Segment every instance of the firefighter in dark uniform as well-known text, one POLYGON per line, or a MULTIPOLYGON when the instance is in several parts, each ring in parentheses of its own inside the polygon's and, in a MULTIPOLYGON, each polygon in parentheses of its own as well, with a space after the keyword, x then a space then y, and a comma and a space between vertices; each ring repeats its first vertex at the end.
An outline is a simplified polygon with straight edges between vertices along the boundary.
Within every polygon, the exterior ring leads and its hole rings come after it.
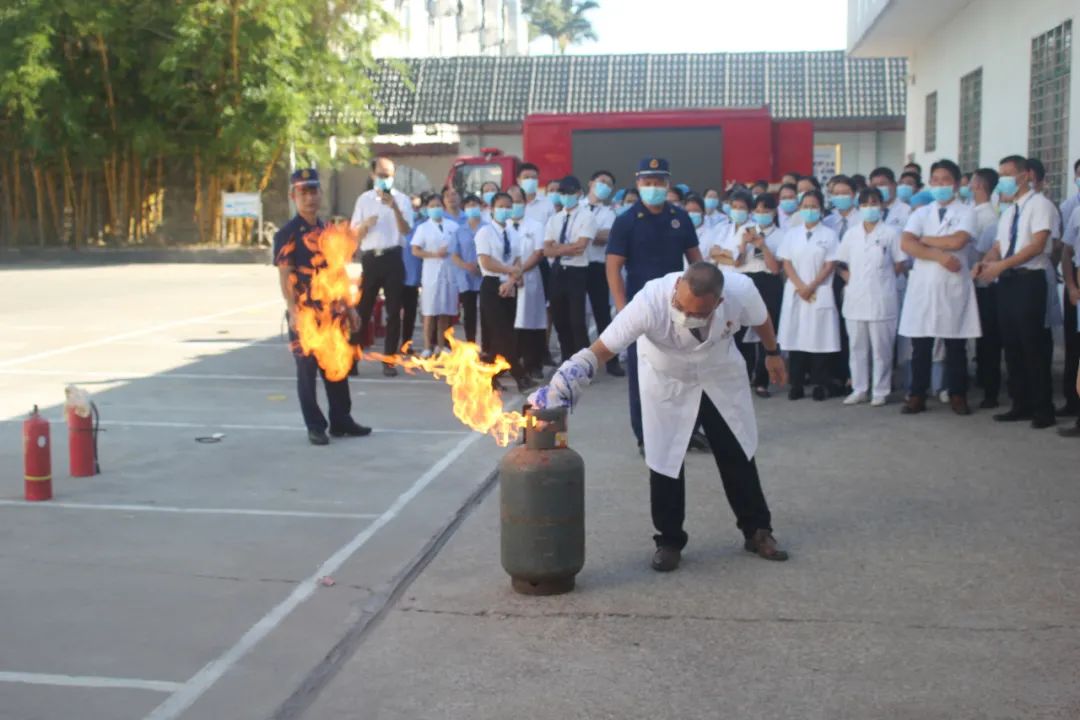
POLYGON ((323 228, 323 222, 317 217, 322 200, 320 183, 317 171, 311 168, 298 169, 291 175, 289 196, 297 208, 297 215, 274 235, 274 258, 278 268, 281 291, 287 307, 290 343, 296 362, 298 396, 310 443, 321 446, 329 444, 328 432, 335 437, 361 437, 371 433, 371 429, 355 422, 351 416, 351 400, 347 379, 331 382, 320 369, 314 356, 302 354, 295 329, 295 314, 297 305, 310 277, 313 253, 304 241, 304 237, 323 228), (318 406, 316 395, 316 376, 322 373, 329 407, 329 424, 318 406))
MULTIPOLYGON (((610 231, 606 255, 606 273, 617 311, 621 312, 632 297, 649 281, 684 269, 684 258, 691 263, 702 260, 695 228, 686 211, 667 202, 666 198, 670 183, 670 168, 666 158, 646 157, 640 161, 635 178, 640 200, 616 219, 610 231)), ((627 349, 627 363, 631 424, 640 449, 644 446, 638 383, 636 343, 627 349)))

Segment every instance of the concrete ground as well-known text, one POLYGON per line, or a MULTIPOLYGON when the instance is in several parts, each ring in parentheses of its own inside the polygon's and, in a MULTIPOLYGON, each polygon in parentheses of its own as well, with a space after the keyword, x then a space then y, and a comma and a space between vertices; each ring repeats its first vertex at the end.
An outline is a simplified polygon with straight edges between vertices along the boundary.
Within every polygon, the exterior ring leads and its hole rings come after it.
POLYGON ((147 266, 0 270, 7 302, 0 312, 0 561, 0 719, 377 718, 381 720, 535 718, 1011 719, 1080 717, 1080 578, 1071 551, 1080 541, 1079 446, 1052 433, 997 425, 986 412, 959 419, 940 406, 920 418, 900 417, 897 405, 881 409, 775 398, 757 402, 762 440, 759 461, 779 540, 794 556, 788 564, 771 564, 744 553, 710 458, 695 453, 688 461, 690 542, 680 571, 663 577, 648 569, 651 542, 646 475, 627 428, 624 381, 601 377, 571 420, 571 440, 587 467, 587 561, 575 593, 547 599, 516 596, 498 562, 498 492, 467 514, 502 452, 491 439, 467 432, 451 415, 445 386, 419 378, 385 379, 370 365, 352 385, 356 418, 378 428, 371 438, 307 446, 293 390, 292 363, 279 336, 281 307, 267 266, 147 266), (67 381, 89 388, 103 413, 102 476, 68 478, 64 425, 53 423, 55 501, 30 506, 22 502, 20 416, 36 402, 55 420, 67 381), (195 436, 225 432, 219 444, 198 444, 195 436))

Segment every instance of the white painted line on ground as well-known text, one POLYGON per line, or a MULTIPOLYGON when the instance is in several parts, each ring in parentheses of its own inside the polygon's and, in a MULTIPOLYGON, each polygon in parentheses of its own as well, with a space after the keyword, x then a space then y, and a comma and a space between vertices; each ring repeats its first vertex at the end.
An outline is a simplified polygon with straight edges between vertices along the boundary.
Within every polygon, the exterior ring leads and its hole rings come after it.
POLYGON ((280 304, 282 300, 278 299, 240 307, 218 313, 157 324, 105 337, 52 349, 0 362, 0 368, 10 367, 33 361, 84 349, 106 345, 119 341, 149 335, 167 329, 201 323, 227 316, 280 304))
POLYGON ((399 515, 403 508, 482 436, 474 432, 460 442, 442 458, 422 474, 385 512, 327 559, 312 575, 303 581, 281 602, 255 624, 227 651, 206 665, 180 688, 147 716, 144 720, 172 720, 187 710, 268 635, 284 621, 292 611, 313 595, 319 578, 333 574, 381 529, 399 515))
MULTIPOLYGON (((61 377, 69 380, 82 378, 113 379, 118 381, 145 380, 211 380, 234 381, 273 381, 296 382, 296 376, 283 376, 203 373, 179 373, 163 370, 154 373, 143 371, 107 370, 109 371, 80 370, 6 369, 0 366, 0 375, 24 376, 61 377)), ((428 384, 436 382, 436 379, 421 375, 396 378, 349 378, 350 383, 397 385, 410 384, 428 384)))
POLYGON ((200 508, 131 504, 103 504, 56 501, 42 502, 29 502, 22 500, 8 500, 0 499, 0 507, 14 507, 38 509, 67 509, 186 514, 205 515, 223 515, 328 519, 376 519, 378 514, 319 512, 313 511, 285 511, 239 508, 200 508))
POLYGON ((100 689, 125 689, 146 690, 167 693, 173 693, 182 688, 183 684, 175 682, 136 679, 89 676, 75 676, 56 674, 13 672, 0 671, 0 682, 56 686, 78 687, 100 689))
MULTIPOLYGON (((217 430, 256 431, 272 431, 303 432, 306 428, 302 425, 270 425, 211 423, 200 423, 169 421, 108 420, 102 420, 100 424, 104 427, 111 427, 217 430)), ((454 430, 387 428, 374 428, 373 432, 383 434, 428 435, 450 435, 457 436, 468 434, 468 430, 462 429, 454 430)), ((1 419, 0 423, 22 423, 26 416, 1 419)), ((61 425, 67 422, 64 417, 47 417, 48 422, 61 425)))

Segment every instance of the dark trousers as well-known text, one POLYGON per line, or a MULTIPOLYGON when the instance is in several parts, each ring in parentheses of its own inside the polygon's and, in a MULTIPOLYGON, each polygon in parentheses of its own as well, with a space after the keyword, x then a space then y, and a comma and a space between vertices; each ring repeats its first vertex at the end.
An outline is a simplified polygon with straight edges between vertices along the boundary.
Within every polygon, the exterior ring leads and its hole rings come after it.
POLYGON ((402 294, 404 286, 404 266, 400 247, 389 250, 378 256, 373 252, 362 253, 362 272, 361 297, 358 307, 361 323, 360 338, 367 337, 368 328, 372 320, 373 309, 380 290, 384 295, 387 323, 384 350, 385 355, 397 354, 400 346, 402 294))
MULTIPOLYGON (((319 366, 315 357, 304 355, 298 350, 293 351, 296 364, 298 398, 306 427, 310 430, 325 431, 328 427, 326 419, 318 406, 316 390, 317 376, 322 376, 328 400, 330 421, 329 428, 343 427, 349 423, 351 410, 351 399, 347 379, 336 381, 329 381, 319 366)), ((289 337, 294 346, 298 339, 295 333, 290 330, 289 337)))
POLYGON ((987 287, 976 287, 976 295, 982 331, 982 336, 976 340, 976 382, 983 390, 985 399, 997 400, 1000 391, 1002 379, 1001 365, 1002 361, 1002 348, 998 317, 998 288, 995 284, 987 287))
POLYGON ((585 304, 588 280, 588 267, 567 267, 557 266, 552 268, 550 283, 551 295, 548 296, 553 322, 558 338, 563 363, 569 359, 573 354, 589 345, 585 315, 585 304))
POLYGON ((522 375, 521 369, 517 359, 517 353, 514 323, 516 308, 516 298, 499 296, 500 278, 492 276, 485 276, 482 281, 479 296, 485 358, 486 362, 493 362, 496 356, 501 356, 511 364, 511 374, 516 378, 522 375))
MULTIPOLYGON (((596 325, 597 337, 607 328, 611 321, 611 301, 609 288, 606 275, 605 263, 591 262, 588 264, 587 285, 587 293, 596 325)), ((617 357, 608 364, 618 364, 617 357)))
MULTIPOLYGON (((782 302, 784 280, 782 276, 766 272, 759 272, 746 275, 753 281, 763 299, 775 329, 779 324, 779 318, 782 302)), ((745 327, 735 335, 736 344, 745 359, 753 387, 769 388, 770 382, 765 363, 765 354, 763 343, 743 343, 742 340, 746 333, 745 327)))
POLYGON ((629 411, 632 430, 639 445, 643 443, 643 432, 642 417, 638 375, 638 361, 635 342, 626 349, 626 374, 628 382, 629 411))
POLYGON ((1047 343, 1045 323, 1047 296, 1047 278, 1043 270, 1004 272, 998 282, 999 301, 998 308, 999 325, 1005 356, 1009 393, 1015 408, 1041 419, 1053 418, 1052 385, 1049 356, 1052 352, 1052 341, 1047 343))
POLYGON ((418 305, 419 286, 403 286, 402 297, 402 316, 401 337, 402 343, 412 341, 414 337, 418 305))
MULTIPOLYGON (((841 351, 831 355, 829 371, 830 376, 842 386, 846 385, 850 378, 849 339, 845 322, 840 321, 841 351)), ((834 273, 833 290, 835 303, 837 308, 842 308, 846 284, 838 273, 834 273)))
MULTIPOLYGON (((1064 337, 1065 359, 1063 381, 1063 392, 1066 405, 1075 408, 1080 407, 1080 401, 1076 389, 1076 380, 1080 358, 1080 332, 1077 328, 1077 306, 1071 304, 1066 292, 1064 300, 1064 337)), ((1065 272, 1075 272, 1075 268, 1065 268, 1065 272)))
POLYGON ((475 343, 476 339, 477 329, 478 291, 465 291, 458 294, 462 309, 462 319, 466 340, 475 343))
POLYGON ((546 329, 516 329, 517 348, 521 366, 523 371, 531 373, 536 372, 541 372, 543 367, 543 361, 546 339, 546 329))
MULTIPOLYGON (((697 421, 709 441, 728 501, 735 515, 739 528, 747 539, 758 529, 771 530, 771 515, 760 482, 755 461, 746 457, 735 436, 711 400, 703 393, 697 421)), ((683 465, 676 479, 650 470, 650 492, 652 519, 657 532, 654 538, 658 546, 684 548, 689 538, 683 527, 685 516, 685 469, 683 465)))
MULTIPOLYGON (((968 387, 967 352, 965 339, 945 339, 945 384, 951 396, 966 396, 968 387)), ((934 338, 911 338, 912 350, 910 396, 925 398, 930 388, 934 338)))
POLYGON ((809 373, 809 382, 813 385, 828 386, 831 380, 830 372, 832 365, 832 359, 837 353, 814 353, 799 351, 789 351, 789 371, 791 387, 802 389, 809 373))

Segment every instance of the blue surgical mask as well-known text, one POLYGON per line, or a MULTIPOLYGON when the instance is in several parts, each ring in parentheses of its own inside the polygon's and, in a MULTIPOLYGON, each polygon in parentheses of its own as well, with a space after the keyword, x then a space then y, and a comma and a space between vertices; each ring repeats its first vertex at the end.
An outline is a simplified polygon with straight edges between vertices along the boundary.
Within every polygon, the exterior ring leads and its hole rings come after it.
POLYGON ((518 220, 522 219, 525 214, 525 207, 526 207, 524 203, 514 203, 512 206, 512 218, 518 220))
POLYGON ((802 218, 807 225, 819 222, 821 218, 821 210, 817 208, 805 208, 800 210, 800 213, 802 218))
POLYGON ((741 209, 732 209, 730 212, 730 216, 733 223, 740 225, 746 222, 749 216, 749 212, 747 210, 739 208, 741 209))
POLYGON ((441 207, 435 207, 427 210, 427 214, 430 219, 437 222, 441 221, 444 217, 444 209, 441 207))
POLYGON ((972 196, 972 192, 969 186, 961 186, 958 191, 959 197, 963 200, 969 200, 972 196))
POLYGON ((715 210, 719 207, 720 203, 719 198, 704 198, 704 206, 707 211, 711 211, 715 210))
POLYGON ((789 215, 794 213, 798 207, 798 201, 795 199, 789 198, 780 200, 779 207, 783 212, 789 215))
POLYGON ((377 189, 383 192, 388 192, 393 188, 394 177, 391 176, 386 178, 379 177, 375 179, 374 186, 377 189))
POLYGON ((618 216, 624 214, 631 207, 628 205, 621 205, 614 209, 616 215, 618 216))
POLYGON ((512 212, 512 208, 501 207, 493 209, 493 217, 496 222, 503 224, 507 222, 511 218, 512 212))
POLYGON ((877 186, 877 188, 880 193, 882 197, 883 202, 888 203, 891 198, 891 194, 889 186, 877 186))
POLYGON ((910 202, 915 192, 912 186, 905 184, 897 185, 897 198, 902 201, 906 202, 910 202))
POLYGON ((832 198, 832 203, 835 208, 841 212, 850 210, 854 203, 854 198, 850 195, 834 195, 832 198))
POLYGON ((536 193, 538 188, 538 180, 534 178, 529 178, 520 180, 520 186, 524 193, 531 195, 536 193))
POLYGON ((495 191, 487 191, 482 193, 482 197, 484 204, 490 206, 493 200, 496 193, 495 191))
POLYGON ((1078 189, 1079 191, 1080 189, 1080 177, 1076 177, 1078 178, 1075 178, 1074 182, 1078 189))
POLYGON ((752 217, 754 223, 761 227, 771 226, 773 223, 773 214, 770 212, 755 212, 752 217))
POLYGON ((697 212, 690 212, 688 213, 694 227, 699 227, 702 225, 704 218, 703 213, 697 212))
POLYGON ((552 204, 560 206, 562 205, 562 199, 560 194, 556 192, 548 192, 547 197, 552 204))
POLYGON ((665 202, 667 194, 667 188, 662 186, 643 186, 638 188, 640 200, 646 205, 651 206, 656 206, 661 205, 665 202))
POLYGON ((476 205, 465 208, 464 213, 466 218, 471 219, 482 219, 482 209, 476 205))
POLYGON ((595 181, 593 187, 593 193, 598 200, 603 201, 607 200, 612 195, 612 187, 605 182, 595 181))
POLYGON ((1018 183, 1015 176, 1003 175, 999 177, 999 181, 996 188, 1000 195, 1008 196, 1012 196, 1016 194, 1018 190, 1018 183))
POLYGON ((564 208, 569 209, 574 209, 579 202, 580 196, 576 194, 561 194, 561 203, 564 208))
POLYGON ((730 216, 732 211, 732 207, 730 203, 726 202, 722 205, 724 214, 728 215, 730 216))
POLYGON ((955 190, 953 186, 931 186, 930 193, 933 199, 939 203, 946 203, 952 200, 955 194, 955 190))
POLYGON ((871 223, 876 223, 880 221, 882 216, 881 206, 861 206, 859 210, 864 221, 871 223))

